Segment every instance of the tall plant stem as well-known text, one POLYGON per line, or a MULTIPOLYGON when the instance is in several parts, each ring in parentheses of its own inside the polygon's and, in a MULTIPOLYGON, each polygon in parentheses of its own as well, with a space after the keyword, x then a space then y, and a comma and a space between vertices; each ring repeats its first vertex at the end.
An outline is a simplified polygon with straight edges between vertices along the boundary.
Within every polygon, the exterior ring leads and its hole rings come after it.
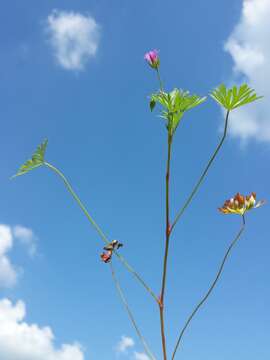
POLYGON ((173 222, 171 228, 172 232, 176 224, 183 214, 195 195, 204 179, 207 174, 209 169, 217 155, 223 144, 225 140, 227 133, 229 115, 230 111, 228 110, 226 114, 223 135, 219 143, 210 159, 207 164, 202 174, 196 184, 191 193, 184 204, 180 210, 177 214, 174 221, 173 222))
POLYGON ((115 284, 117 290, 130 319, 141 342, 147 355, 148 355, 150 359, 155 360, 155 358, 150 349, 145 339, 140 331, 133 315, 131 311, 127 301, 123 293, 122 289, 118 280, 115 273, 112 263, 110 263, 110 267, 112 275, 113 280, 115 284))
MULTIPOLYGON (((71 186, 67 179, 61 171, 54 166, 47 162, 44 162, 45 167, 46 166, 57 174, 63 181, 67 189, 75 200, 89 221, 98 233, 101 238, 106 244, 110 243, 108 239, 104 233, 89 213, 71 186)), ((159 303, 159 299, 151 289, 145 282, 141 277, 128 263, 124 258, 122 255, 121 255, 116 251, 114 251, 114 253, 117 257, 123 264, 126 268, 141 284, 154 299, 157 303, 159 303)))
POLYGON ((160 322, 161 332, 162 344, 163 356, 164 360, 167 360, 166 345, 165 327, 164 320, 164 300, 166 287, 167 265, 169 246, 171 228, 170 227, 170 191, 169 193, 170 187, 170 168, 171 154, 172 140, 172 136, 168 131, 168 155, 167 159, 166 178, 166 235, 165 250, 163 264, 163 270, 161 290, 160 297, 159 307, 160 313, 160 322))
POLYGON ((157 75, 160 88, 160 91, 164 92, 163 91, 163 85, 160 74, 159 69, 158 67, 156 70, 157 71, 157 75))
POLYGON ((234 239, 229 246, 225 254, 217 273, 215 278, 213 282, 205 295, 201 300, 196 306, 189 317, 188 318, 184 326, 181 331, 179 336, 172 356, 172 360, 174 360, 177 350, 181 342, 183 336, 192 319, 200 308, 206 301, 212 292, 219 280, 223 270, 225 264, 229 256, 231 251, 241 236, 244 230, 245 226, 245 219, 243 214, 242 219, 242 225, 238 233, 234 239))

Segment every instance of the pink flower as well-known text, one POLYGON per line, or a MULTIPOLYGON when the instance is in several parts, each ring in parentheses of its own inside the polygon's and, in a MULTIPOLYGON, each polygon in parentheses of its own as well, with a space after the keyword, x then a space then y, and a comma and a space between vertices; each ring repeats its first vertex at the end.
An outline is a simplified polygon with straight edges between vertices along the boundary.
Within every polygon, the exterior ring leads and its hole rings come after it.
POLYGON ((144 58, 152 68, 157 69, 158 69, 160 62, 158 55, 158 51, 156 50, 151 50, 145 54, 144 58))

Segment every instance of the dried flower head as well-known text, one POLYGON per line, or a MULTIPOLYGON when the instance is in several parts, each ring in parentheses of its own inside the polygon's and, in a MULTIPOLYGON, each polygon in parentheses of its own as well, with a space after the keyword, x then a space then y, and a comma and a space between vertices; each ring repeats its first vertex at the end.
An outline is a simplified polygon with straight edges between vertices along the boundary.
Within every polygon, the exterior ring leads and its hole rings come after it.
POLYGON ((102 261, 105 263, 106 263, 110 262, 112 255, 112 251, 106 251, 108 252, 103 252, 100 256, 102 261))
POLYGON ((231 213, 235 214, 244 215, 246 211, 262 206, 265 202, 264 200, 263 200, 256 202, 256 193, 253 192, 249 195, 245 196, 238 193, 232 198, 228 200, 226 200, 223 206, 224 207, 219 208, 220 211, 225 214, 231 214, 231 213))
POLYGON ((111 250, 117 250, 124 245, 117 240, 113 240, 112 242, 104 247, 104 250, 110 251, 111 250))
POLYGON ((111 242, 102 249, 106 250, 100 256, 102 261, 106 263, 109 263, 111 260, 113 253, 114 250, 118 250, 119 248, 123 246, 123 244, 116 240, 114 240, 111 242))

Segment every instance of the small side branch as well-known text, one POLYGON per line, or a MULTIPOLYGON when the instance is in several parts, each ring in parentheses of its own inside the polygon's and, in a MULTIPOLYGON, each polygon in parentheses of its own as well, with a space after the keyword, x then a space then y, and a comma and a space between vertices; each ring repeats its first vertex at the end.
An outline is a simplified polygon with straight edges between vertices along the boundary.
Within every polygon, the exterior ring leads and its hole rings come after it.
POLYGON ((229 115, 230 111, 228 110, 226 114, 224 129, 223 135, 219 143, 210 159, 207 164, 202 174, 196 184, 191 193, 184 204, 180 210, 177 214, 174 221, 173 222, 171 227, 171 231, 173 230, 176 224, 183 214, 195 195, 204 179, 208 172, 208 171, 217 155, 221 148, 225 140, 227 134, 228 124, 229 115))
POLYGON ((202 299, 196 306, 189 317, 188 318, 184 326, 181 331, 179 336, 172 356, 172 360, 174 360, 175 356, 184 334, 191 321, 197 312, 200 308, 206 301, 212 292, 218 282, 219 279, 221 275, 225 264, 229 256, 231 251, 241 236, 244 230, 245 226, 245 219, 243 215, 242 218, 242 225, 240 230, 234 239, 231 243, 226 252, 215 278, 209 289, 205 295, 202 299))

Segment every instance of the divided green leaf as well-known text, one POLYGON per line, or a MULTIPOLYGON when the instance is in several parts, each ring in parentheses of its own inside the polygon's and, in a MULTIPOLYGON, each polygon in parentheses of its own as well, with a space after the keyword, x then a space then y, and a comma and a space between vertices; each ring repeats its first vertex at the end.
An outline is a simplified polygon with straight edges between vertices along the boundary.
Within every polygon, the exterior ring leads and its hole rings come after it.
POLYGON ((200 97, 196 95, 190 95, 189 91, 184 91, 177 89, 175 89, 169 93, 162 91, 151 96, 150 107, 152 111, 157 102, 163 107, 161 116, 167 120, 167 128, 173 135, 183 115, 186 111, 191 109, 199 105, 205 101, 207 97, 200 97))
POLYGON ((239 87, 235 86, 227 89, 225 85, 221 84, 220 86, 213 90, 210 94, 211 97, 224 108, 230 111, 239 107, 245 105, 263 97, 257 95, 254 89, 250 88, 247 84, 243 84, 239 87))
POLYGON ((48 142, 47 138, 44 142, 39 145, 37 149, 32 156, 32 158, 26 161, 19 169, 17 173, 13 177, 19 176, 24 174, 44 164, 44 158, 48 142))

